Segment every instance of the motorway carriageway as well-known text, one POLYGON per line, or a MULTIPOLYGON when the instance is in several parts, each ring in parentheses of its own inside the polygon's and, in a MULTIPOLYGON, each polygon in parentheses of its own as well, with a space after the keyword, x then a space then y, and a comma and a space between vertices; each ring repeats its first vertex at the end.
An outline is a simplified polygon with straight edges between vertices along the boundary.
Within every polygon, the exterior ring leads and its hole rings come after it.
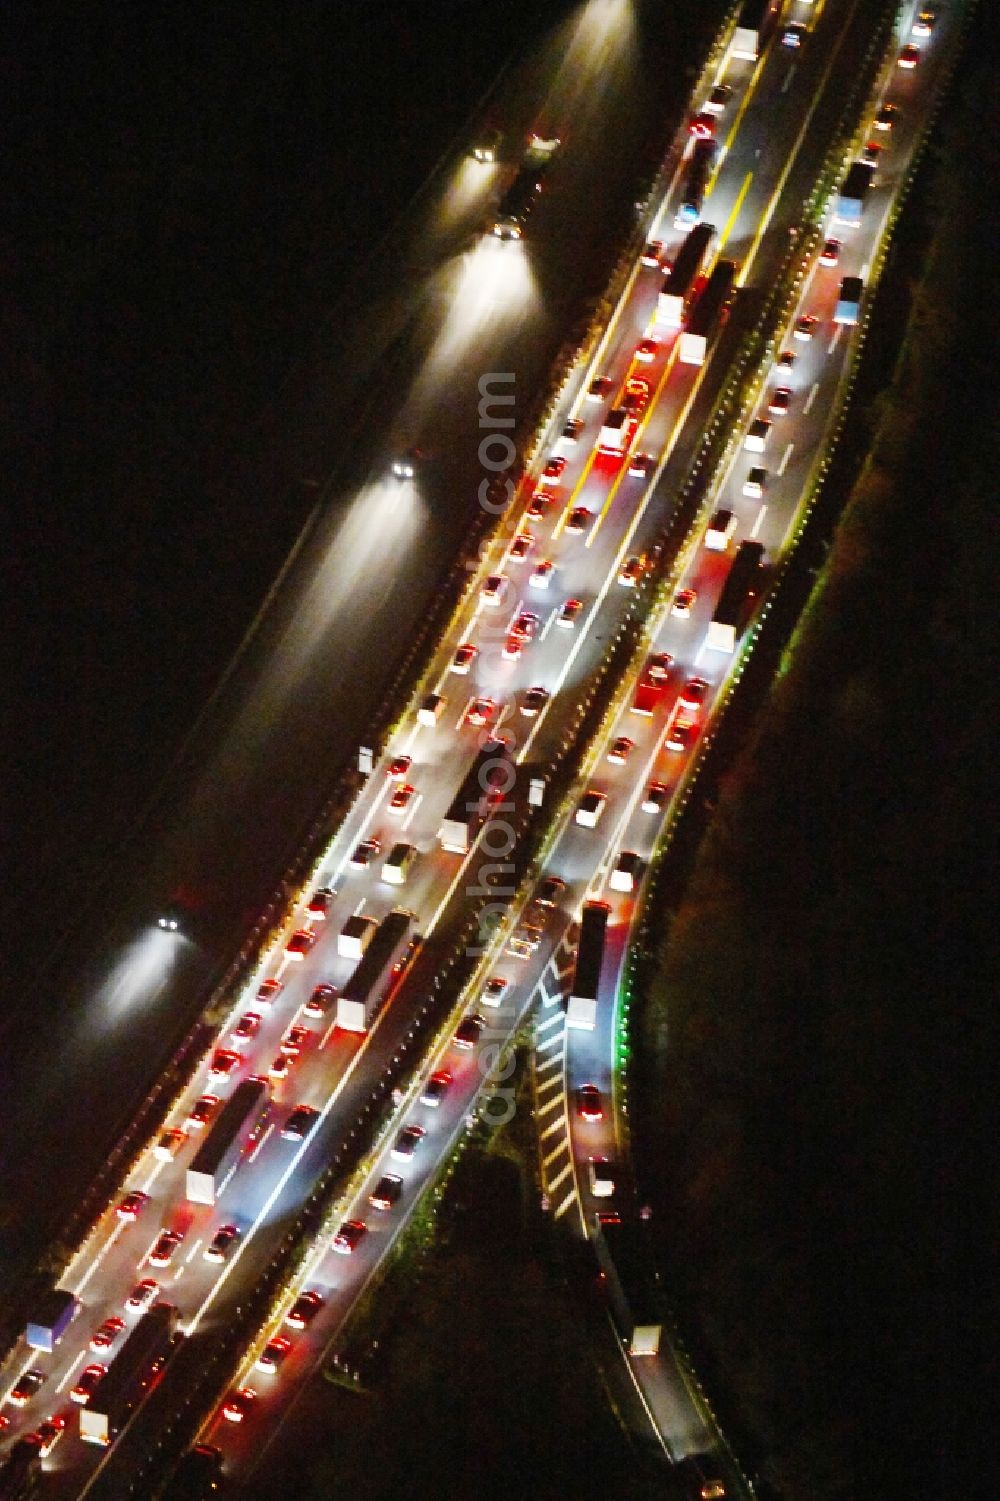
MULTIPOLYGON (((520 601, 540 615, 540 634, 516 663, 503 663, 497 647, 506 632, 497 629, 466 679, 444 669, 458 638, 485 642, 488 609, 479 602, 442 653, 440 682, 448 697, 448 712, 434 729, 409 730, 391 752, 413 754, 414 799, 398 823, 384 811, 389 787, 379 769, 318 873, 317 884, 334 884, 340 894, 316 948, 303 964, 284 967, 286 987, 250 1048, 239 1075, 266 1068, 283 1033, 319 980, 342 984, 350 965, 334 956, 332 937, 351 911, 379 917, 395 904, 413 907, 427 932, 466 870, 437 849, 436 829, 473 748, 475 732, 459 725, 471 693, 488 694, 508 705, 535 681, 571 692, 599 657, 597 622, 608 632, 623 606, 625 593, 614 582, 621 559, 633 545, 656 485, 587 462, 601 415, 585 402, 579 409, 588 424, 571 456, 551 517, 532 527, 538 542, 528 563, 510 566, 511 594, 500 614, 506 627, 520 601), (377 870, 352 874, 345 862, 355 842, 374 828, 383 838, 383 855, 394 837, 410 839, 421 851, 414 874, 401 891, 377 881, 377 870), (571 504, 588 504, 601 523, 590 537, 579 538, 554 529, 571 504), (573 633, 553 626, 556 608, 569 593, 584 599, 586 610, 573 633), (526 587, 530 567, 550 554, 557 574, 546 595, 526 587)), ((321 1129, 302 1149, 269 1132, 252 1163, 235 1176, 217 1210, 182 1205, 182 1175, 191 1147, 173 1164, 142 1163, 126 1187, 142 1187, 154 1197, 135 1227, 122 1228, 109 1214, 63 1284, 79 1291, 87 1307, 52 1360, 24 1353, 6 1373, 11 1382, 26 1364, 49 1369, 48 1380, 15 1426, 24 1433, 61 1404, 86 1355, 85 1340, 104 1316, 119 1310, 160 1227, 187 1218, 187 1234, 171 1268, 159 1277, 164 1296, 180 1305, 185 1328, 212 1327, 266 1262, 283 1222, 303 1200, 334 1137, 321 1129), (239 1224, 244 1236, 221 1273, 200 1254, 214 1229, 225 1220, 239 1224)), ((751 141, 763 129, 793 145, 801 109, 797 87, 782 91, 789 60, 773 48, 752 75, 755 94, 731 143, 705 214, 726 229, 728 251, 738 259, 763 242, 758 232, 763 216, 773 211, 779 168, 764 171, 751 141)), ((329 1125, 339 1120, 334 1105, 347 1084, 384 1061, 390 1031, 381 1024, 368 1043, 334 1031, 327 1021, 315 1034, 276 1096, 283 1105, 306 1103, 330 1112, 329 1125)), ((706 371, 676 365, 664 380, 672 356, 663 348, 658 362, 640 371, 662 389, 647 415, 640 446, 658 455, 673 443, 706 371)), ((637 271, 602 367, 620 386, 652 312, 659 276, 637 271)), ((337 1297, 308 1336, 318 1349, 326 1342, 366 1261, 389 1237, 371 1232, 366 1255, 325 1260, 337 1297)), ((98 1455, 68 1436, 51 1456, 55 1494, 75 1494, 98 1455)), ((461 1125, 463 1100, 480 1079, 471 1063, 456 1071, 454 1115, 443 1109, 436 1118, 434 1145, 446 1143, 461 1125)), ((512 720, 542 742, 558 732, 556 709, 542 721, 512 720)), ((271 1384, 286 1392, 308 1353, 304 1347, 271 1384)), ((830 20, 826 51, 812 55, 827 68, 840 36, 830 20)), ((179 1119, 208 1084, 201 1075, 176 1112, 179 1119)), ((727 78, 746 90, 750 66, 737 64, 727 78)), ((260 1413, 245 1431, 259 1433, 272 1403, 262 1397, 260 1413)), ((816 76, 800 66, 801 88, 813 88, 816 76)), ((421 1155, 426 1163, 438 1155, 428 1141, 421 1155)), ((253 1009, 252 988, 236 1010, 253 1009)), ((517 987, 522 1004, 532 993, 523 983, 517 987)), ((771 527, 777 526, 778 505, 771 501, 771 527)), ((603 827, 616 816, 609 805, 603 827)), ((678 238, 665 230, 668 247, 678 238)))

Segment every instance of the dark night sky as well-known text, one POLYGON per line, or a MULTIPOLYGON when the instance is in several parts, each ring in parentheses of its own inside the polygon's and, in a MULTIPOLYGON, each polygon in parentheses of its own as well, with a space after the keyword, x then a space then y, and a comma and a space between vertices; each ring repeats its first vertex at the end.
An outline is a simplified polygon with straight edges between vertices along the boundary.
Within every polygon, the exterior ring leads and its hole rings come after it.
MULTIPOLYGON (((101 864, 138 811, 225 664, 292 541, 309 503, 300 490, 268 489, 254 460, 282 421, 316 333, 350 283, 363 290, 365 255, 425 177, 509 54, 543 24, 529 0, 474 7, 464 0, 372 9, 303 0, 291 6, 12 8, 3 61, 14 190, 3 238, 2 317, 5 537, 4 868, 0 918, 1 973, 12 991, 30 985, 34 946, 22 932, 49 891, 101 864)), ((549 5, 546 26, 568 7, 549 5)))

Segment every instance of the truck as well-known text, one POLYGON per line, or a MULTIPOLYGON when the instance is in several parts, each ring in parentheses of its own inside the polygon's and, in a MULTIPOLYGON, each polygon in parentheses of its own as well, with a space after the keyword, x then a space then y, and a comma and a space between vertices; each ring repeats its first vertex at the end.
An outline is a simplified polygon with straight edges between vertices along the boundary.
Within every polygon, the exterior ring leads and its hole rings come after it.
POLYGON ((209 1444, 197 1444, 184 1455, 165 1489, 159 1493, 159 1501, 208 1501, 221 1493, 224 1485, 223 1456, 220 1448, 209 1444))
POLYGON ((338 998, 336 1021, 338 1026, 346 1030, 361 1033, 367 1031, 384 1001, 389 983, 401 968, 400 956, 416 916, 406 909, 393 909, 379 924, 375 935, 338 998))
POLYGON ((715 163, 717 148, 715 141, 709 138, 695 140, 688 163, 681 194, 681 200, 673 227, 678 230, 689 229, 697 223, 702 207, 710 176, 715 163))
POLYGON ((447 851, 464 854, 469 851, 492 803, 511 787, 513 779, 508 750, 504 742, 487 739, 465 776, 449 807, 440 827, 438 836, 442 848, 447 851))
POLYGON ((42 1459, 37 1445, 26 1438, 22 1438, 13 1447, 0 1468, 0 1501, 23 1501, 36 1492, 36 1482, 42 1473, 42 1459))
POLYGON ((130 1333, 80 1414, 80 1436, 87 1442, 104 1446, 113 1443, 136 1407, 155 1383, 174 1344, 178 1313, 174 1306, 165 1302, 155 1302, 146 1312, 130 1333))
POLYGON ((264 1078, 252 1077, 240 1082, 222 1109, 187 1169, 186 1176, 186 1197, 191 1202, 208 1205, 215 1204, 243 1156, 252 1152, 261 1138, 270 1107, 270 1089, 264 1078))
POLYGON ((841 185, 835 203, 833 222, 857 228, 861 225, 863 208, 874 174, 874 168, 870 164, 860 161, 853 161, 841 185))
POLYGON ((837 324, 850 326, 858 323, 860 315, 860 306, 864 288, 862 278, 848 275, 841 280, 833 321, 837 324))
POLYGON ((342 930, 338 935, 337 949, 340 956, 348 959, 360 960, 375 934, 377 927, 377 920, 353 913, 347 920, 342 930))
POLYGON ((43 1295, 34 1306, 27 1321, 25 1333, 26 1343, 33 1348, 51 1353, 82 1306, 78 1299, 68 1291, 56 1288, 43 1295))
POLYGON ((650 717, 656 710, 668 681, 668 672, 669 658, 664 661, 653 656, 648 662, 639 680, 630 712, 650 717))
POLYGON ((598 995, 605 950, 606 931, 611 909, 606 902, 590 901, 584 903, 573 978, 566 1016, 566 1026, 593 1031, 596 1024, 598 995))
POLYGON ((705 362, 709 345, 721 325, 733 293, 737 267, 731 260, 720 259, 716 263, 705 286, 697 298, 690 318, 680 336, 678 357, 681 363, 699 366, 705 362))
POLYGON ((716 227, 706 222, 694 225, 683 243, 671 269, 666 275, 658 297, 655 321, 660 326, 678 328, 682 325, 716 227))
POLYGON ((729 49, 730 57, 756 61, 760 54, 762 32, 767 18, 771 10, 772 0, 746 0, 740 11, 729 49))
POLYGON ((628 1353, 634 1356, 654 1355, 658 1352, 662 1330, 662 1317, 657 1279, 646 1223, 633 1213, 625 1215, 613 1211, 597 1213, 594 1218, 593 1246, 604 1277, 612 1317, 628 1353))
POLYGON ((638 417, 622 405, 611 409, 608 413, 599 433, 597 447, 599 453, 620 457, 627 453, 634 439, 638 424, 638 417))
POLYGON ((731 565, 708 629, 705 642, 708 649, 732 653, 735 649, 737 634, 742 624, 748 603, 756 596, 763 562, 763 546, 758 541, 744 540, 739 546, 731 565))

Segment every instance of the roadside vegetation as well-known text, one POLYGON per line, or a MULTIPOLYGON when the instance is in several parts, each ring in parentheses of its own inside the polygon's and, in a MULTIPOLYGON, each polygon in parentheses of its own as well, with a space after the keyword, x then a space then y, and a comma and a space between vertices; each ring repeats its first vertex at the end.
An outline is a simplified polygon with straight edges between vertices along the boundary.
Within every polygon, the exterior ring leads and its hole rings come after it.
POLYGON ((899 227, 844 448, 856 478, 823 571, 757 725, 725 778, 684 898, 662 913, 661 966, 649 989, 638 1053, 634 1138, 677 1320, 728 1433, 760 1478, 760 1495, 798 1501, 969 1494, 959 1470, 964 1333, 974 1325, 977 1305, 964 1292, 952 1212, 962 1203, 970 1223, 996 1223, 984 1191, 989 1003, 985 983, 995 917, 988 895, 990 728, 996 705, 991 623, 995 613, 995 486, 991 448, 995 420, 992 216, 997 140, 983 125, 981 102, 992 94, 981 9, 957 88, 899 227))

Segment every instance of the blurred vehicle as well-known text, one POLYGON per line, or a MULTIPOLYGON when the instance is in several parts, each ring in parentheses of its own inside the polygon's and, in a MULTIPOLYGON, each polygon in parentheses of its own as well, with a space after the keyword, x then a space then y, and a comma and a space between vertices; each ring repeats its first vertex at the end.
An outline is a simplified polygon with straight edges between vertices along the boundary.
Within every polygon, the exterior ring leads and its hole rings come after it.
POLYGON ((285 1317, 285 1321, 290 1327, 300 1330, 308 1326, 324 1305, 324 1300, 319 1293, 312 1290, 308 1290, 303 1292, 298 1296, 285 1317))
POLYGON ((315 933, 304 929, 294 932, 286 945, 285 952, 288 959, 295 961, 301 961, 310 952, 316 941, 315 933))
POLYGON ((286 1119, 281 1132, 282 1139, 289 1140, 303 1140, 312 1128, 318 1116, 318 1111, 312 1107, 305 1105, 299 1105, 294 1108, 286 1119))
POLYGON ((353 1219, 344 1222, 335 1236, 332 1243, 332 1249, 343 1256, 352 1254, 367 1233, 367 1226, 361 1220, 353 1219))
POLYGON ((250 1413, 257 1399, 257 1392, 252 1387, 244 1387, 231 1394, 224 1404, 222 1410, 223 1417, 228 1421, 234 1423, 241 1423, 250 1413))
POLYGON ((238 1227, 233 1224, 223 1224, 217 1231, 203 1253, 204 1259, 217 1264, 225 1261, 229 1252, 239 1235, 238 1227))
POLYGON ((117 1207, 116 1212, 118 1218, 125 1222, 134 1222, 143 1208, 149 1201, 149 1195, 141 1191, 135 1190, 126 1194, 117 1207))
POLYGON ((220 1103, 218 1095, 206 1094, 199 1098, 193 1107, 186 1123, 188 1130, 200 1130, 212 1119, 220 1103))
POLYGON ((388 1211, 397 1203, 402 1193, 403 1181, 397 1174, 383 1174, 369 1197, 369 1201, 373 1207, 381 1211, 388 1211))
POLYGON ((579 1118, 588 1122, 598 1121, 603 1118, 603 1110, 600 1090, 592 1082, 578 1087, 575 1093, 576 1105, 576 1112, 579 1118))
POLYGON ((470 643, 463 643, 456 650, 450 665, 450 671, 459 675, 467 675, 470 671, 472 665, 478 655, 478 648, 470 643))

